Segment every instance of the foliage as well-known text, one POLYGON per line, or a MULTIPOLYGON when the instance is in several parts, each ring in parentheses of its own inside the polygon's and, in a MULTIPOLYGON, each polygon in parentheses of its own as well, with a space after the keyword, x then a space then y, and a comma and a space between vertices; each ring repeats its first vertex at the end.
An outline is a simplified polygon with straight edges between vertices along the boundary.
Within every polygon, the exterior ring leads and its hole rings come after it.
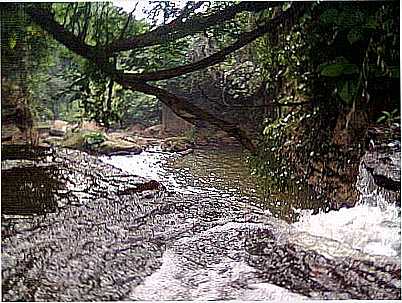
MULTIPOLYGON (((293 28, 290 33, 273 35, 261 38, 256 43, 258 58, 264 68, 264 77, 267 82, 267 93, 274 97, 274 102, 280 104, 308 101, 305 107, 277 107, 275 114, 267 117, 259 144, 258 153, 250 158, 250 163, 256 174, 269 181, 270 186, 287 187, 292 183, 306 181, 312 171, 316 161, 339 152, 339 148, 333 144, 334 129, 342 113, 365 112, 372 122, 390 121, 399 106, 399 52, 398 3, 319 3, 312 6, 293 28), (382 117, 377 118, 382 111, 382 117)), ((269 18, 273 11, 259 15, 261 19, 269 18)), ((364 132, 360 132, 358 136, 364 136, 364 132)), ((354 138, 357 146, 359 138, 354 138)))
POLYGON ((397 125, 397 126, 401 126, 396 122, 400 121, 400 117, 398 114, 398 109, 394 109, 392 112, 384 111, 382 111, 382 115, 377 119, 377 123, 383 123, 389 125, 387 126, 391 126, 393 123, 397 125))
POLYGON ((51 60, 48 51, 47 44, 50 40, 39 27, 30 23, 29 19, 25 16, 25 5, 20 3, 3 3, 1 11, 1 58, 2 80, 2 118, 7 120, 13 116, 17 104, 29 110, 29 105, 33 103, 34 99, 32 95, 31 85, 35 78, 34 75, 51 60))
POLYGON ((89 132, 91 133, 84 134, 84 140, 85 144, 90 145, 94 145, 102 143, 107 139, 103 133, 95 132, 89 132))
POLYGON ((116 89, 116 95, 115 99, 119 101, 115 110, 120 114, 119 118, 123 123, 123 125, 131 125, 137 123, 142 124, 145 126, 151 126, 160 123, 160 105, 158 101, 155 97, 136 92, 131 91, 122 89, 121 87, 117 86, 116 89))
MULTIPOLYGON (((74 64, 70 64, 68 69, 64 74, 64 79, 72 84, 70 88, 72 93, 68 93, 67 103, 78 104, 83 112, 83 117, 89 120, 93 120, 107 127, 115 123, 132 122, 144 119, 146 124, 153 124, 160 118, 154 112, 158 110, 155 98, 141 96, 141 94, 125 91, 110 78, 100 71, 96 65, 87 61, 73 57, 74 64)), ((54 4, 53 8, 59 21, 90 45, 99 45, 106 44, 114 39, 142 33, 148 29, 148 25, 142 21, 131 20, 131 16, 109 3, 70 3, 68 4, 54 4), (100 34, 105 31, 105 35, 100 34)), ((126 53, 114 58, 114 64, 124 69, 128 69, 132 72, 141 72, 145 69, 150 70, 177 56, 172 55, 168 58, 162 58, 163 54, 170 54, 166 49, 149 49, 135 58, 135 64, 133 64, 132 53, 126 53), (136 68, 140 65, 142 69, 136 68), (153 58, 151 54, 156 54, 153 58)))

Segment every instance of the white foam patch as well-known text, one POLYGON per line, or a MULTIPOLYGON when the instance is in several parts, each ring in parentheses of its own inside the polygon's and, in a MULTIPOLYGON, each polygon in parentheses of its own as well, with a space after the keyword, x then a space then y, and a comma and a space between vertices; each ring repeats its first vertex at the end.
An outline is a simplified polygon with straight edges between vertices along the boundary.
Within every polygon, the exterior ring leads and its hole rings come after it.
POLYGON ((341 209, 338 211, 333 211, 316 215, 311 215, 307 212, 303 212, 300 221, 292 224, 297 230, 306 232, 310 234, 336 240, 369 254, 376 255, 383 255, 393 257, 400 257, 401 236, 400 219, 400 209, 393 205, 388 205, 384 207, 375 207, 362 204, 348 209, 341 209))
POLYGON ((150 179, 159 179, 162 165, 166 162, 169 157, 172 157, 172 155, 167 155, 159 153, 149 152, 145 151, 137 155, 121 156, 102 156, 98 158, 106 164, 112 165, 129 173, 142 177, 150 179))

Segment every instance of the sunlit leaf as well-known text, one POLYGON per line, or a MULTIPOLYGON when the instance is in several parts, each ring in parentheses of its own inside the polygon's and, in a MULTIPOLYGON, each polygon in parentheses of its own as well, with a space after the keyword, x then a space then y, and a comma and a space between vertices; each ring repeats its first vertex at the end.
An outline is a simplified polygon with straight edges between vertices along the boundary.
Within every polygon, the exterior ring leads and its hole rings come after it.
POLYGON ((359 69, 357 65, 353 64, 340 64, 336 63, 334 64, 326 64, 321 66, 320 68, 321 72, 319 73, 323 76, 328 77, 338 77, 344 75, 348 75, 357 74, 359 73, 359 69))
POLYGON ((15 33, 13 33, 9 39, 9 41, 8 41, 10 49, 14 49, 16 45, 17 41, 17 38, 15 33))

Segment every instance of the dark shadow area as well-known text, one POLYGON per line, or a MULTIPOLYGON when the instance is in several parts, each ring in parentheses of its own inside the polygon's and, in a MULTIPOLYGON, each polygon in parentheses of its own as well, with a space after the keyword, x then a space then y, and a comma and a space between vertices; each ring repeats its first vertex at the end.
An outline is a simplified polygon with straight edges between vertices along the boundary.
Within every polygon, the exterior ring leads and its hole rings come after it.
POLYGON ((1 148, 1 160, 37 160, 52 155, 52 149, 48 147, 38 146, 33 148, 28 144, 6 144, 8 145, 3 144, 1 148))
POLYGON ((61 186, 61 182, 57 179, 58 171, 57 166, 39 167, 17 167, 2 171, 2 177, 1 186, 2 192, 1 205, 3 214, 12 215, 23 215, 42 214, 50 212, 55 212, 57 209, 57 199, 56 192, 61 186))

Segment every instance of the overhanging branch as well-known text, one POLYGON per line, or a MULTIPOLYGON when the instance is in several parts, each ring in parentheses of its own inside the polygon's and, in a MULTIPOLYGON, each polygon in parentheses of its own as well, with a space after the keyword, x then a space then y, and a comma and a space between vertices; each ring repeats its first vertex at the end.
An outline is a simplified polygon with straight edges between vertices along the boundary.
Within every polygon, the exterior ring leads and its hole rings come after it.
MULTIPOLYGON (((155 96, 175 112, 178 116, 191 123, 199 121, 205 121, 218 127, 238 139, 243 146, 251 151, 255 151, 255 146, 250 136, 245 129, 231 122, 223 120, 193 104, 186 98, 175 95, 164 89, 147 84, 145 80, 155 80, 155 73, 147 78, 136 79, 132 76, 117 71, 113 65, 107 59, 113 52, 132 49, 154 45, 184 37, 190 34, 203 30, 208 27, 233 18, 236 14, 242 11, 257 11, 271 7, 281 5, 277 2, 272 3, 264 2, 243 2, 218 13, 204 17, 197 16, 172 26, 167 25, 142 35, 112 43, 107 49, 108 53, 99 48, 87 45, 72 33, 56 22, 48 12, 32 8, 29 13, 33 21, 39 25, 53 36, 53 38, 64 45, 72 51, 93 62, 106 74, 110 76, 113 80, 127 88, 155 96), (160 32, 164 35, 159 36, 160 32)), ((220 62, 230 53, 249 43, 258 37, 280 25, 286 17, 299 15, 306 5, 302 3, 293 3, 291 8, 281 14, 266 24, 251 32, 242 34, 234 44, 209 57, 192 64, 184 66, 172 70, 158 71, 164 73, 164 77, 169 76, 169 78, 191 72, 220 62)))
POLYGON ((131 50, 170 42, 187 36, 191 34, 202 32, 209 27, 234 18, 238 13, 247 11, 252 12, 257 12, 272 7, 276 7, 283 4, 280 2, 248 2, 246 1, 229 7, 224 10, 219 11, 213 14, 206 16, 198 15, 190 18, 183 22, 180 18, 176 19, 169 23, 149 32, 126 39, 120 39, 113 42, 104 48, 103 52, 109 56, 115 52, 131 50))
POLYGON ((78 37, 66 29, 61 25, 57 22, 54 19, 48 12, 32 6, 28 12, 33 21, 47 31, 53 38, 67 47, 72 51, 88 59, 95 61, 99 61, 98 57, 98 53, 96 48, 87 44, 78 37))
POLYGON ((203 59, 193 63, 176 67, 174 68, 139 74, 124 74, 127 79, 135 80, 152 81, 168 79, 172 78, 196 71, 219 63, 225 60, 228 55, 245 46, 252 42, 263 35, 276 29, 284 19, 288 19, 291 15, 293 18, 303 12, 303 3, 293 3, 292 7, 271 20, 262 26, 258 27, 252 31, 240 34, 236 42, 229 46, 203 59))
POLYGON ((173 94, 166 90, 155 86, 152 86, 144 82, 127 82, 121 79, 116 81, 124 87, 130 89, 150 95, 152 95, 156 97, 173 111, 177 115, 188 122, 194 124, 199 121, 205 121, 218 127, 237 139, 247 149, 252 152, 256 151, 256 146, 252 140, 252 136, 243 128, 239 125, 223 120, 204 110, 191 102, 187 98, 173 94))

